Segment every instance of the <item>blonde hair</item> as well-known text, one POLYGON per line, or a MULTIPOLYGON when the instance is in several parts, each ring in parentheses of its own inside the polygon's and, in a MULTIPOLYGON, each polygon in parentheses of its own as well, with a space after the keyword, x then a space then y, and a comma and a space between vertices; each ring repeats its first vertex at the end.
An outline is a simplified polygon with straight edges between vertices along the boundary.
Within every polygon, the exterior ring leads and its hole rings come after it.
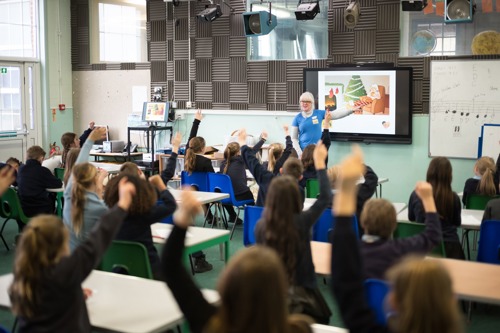
POLYGON ((479 194, 483 195, 492 196, 496 194, 496 188, 494 179, 494 175, 496 171, 496 166, 493 159, 490 157, 484 156, 477 160, 475 164, 475 168, 481 177, 481 179, 478 185, 478 190, 479 194))
POLYGON ((278 159, 281 157, 284 151, 284 147, 283 144, 279 143, 273 143, 269 145, 268 162, 268 171, 274 172, 274 168, 278 159))
POLYGON ((85 162, 87 163, 80 163, 74 166, 72 171, 73 177, 73 184, 71 196, 71 215, 73 230, 77 236, 80 234, 83 224, 83 215, 86 203, 86 191, 90 189, 90 187, 96 183, 97 169, 91 163, 85 162))
POLYGON ((301 315, 288 316, 287 300, 287 292, 288 286, 283 265, 276 253, 272 249, 259 245, 240 251, 232 257, 219 280, 217 288, 220 294, 221 304, 217 312, 207 324, 203 331, 211 333, 228 333, 232 332, 245 333, 308 333, 313 332, 309 325, 313 322, 309 317, 301 315))
POLYGON ((224 151, 224 157, 226 161, 226 163, 223 173, 226 174, 229 166, 230 165, 230 161, 232 157, 236 156, 240 149, 240 147, 239 143, 235 142, 232 142, 227 145, 225 150, 224 151))
POLYGON ((70 177, 72 173, 72 170, 78 157, 81 150, 80 148, 71 148, 67 154, 66 159, 64 175, 64 184, 67 184, 70 177))
POLYGON ((409 257, 391 269, 387 274, 392 286, 394 302, 399 314, 395 332, 414 333, 430 333, 434 332, 447 333, 459 333, 463 332, 462 320, 458 306, 452 287, 452 281, 446 269, 437 260, 409 257))
POLYGON ((299 101, 310 101, 313 105, 313 107, 315 102, 314 95, 310 92, 306 91, 300 95, 299 101))
POLYGON ((40 300, 40 296, 41 280, 48 269, 58 263, 63 256, 69 253, 69 237, 67 228, 63 224, 61 219, 54 215, 38 215, 30 220, 30 222, 24 229, 22 233, 16 249, 15 259, 13 272, 14 278, 9 290, 13 313, 17 316, 22 316, 28 318, 32 317, 36 313, 40 300))
POLYGON ((364 204, 360 219, 361 224, 366 233, 370 235, 378 236, 385 239, 389 239, 396 228, 397 224, 397 217, 395 209, 392 203, 384 199, 370 199, 364 204))
POLYGON ((189 146, 186 150, 185 157, 185 163, 184 168, 187 172, 191 173, 194 171, 195 167, 196 153, 200 153, 204 150, 206 143, 204 138, 202 137, 194 137, 188 142, 189 146))

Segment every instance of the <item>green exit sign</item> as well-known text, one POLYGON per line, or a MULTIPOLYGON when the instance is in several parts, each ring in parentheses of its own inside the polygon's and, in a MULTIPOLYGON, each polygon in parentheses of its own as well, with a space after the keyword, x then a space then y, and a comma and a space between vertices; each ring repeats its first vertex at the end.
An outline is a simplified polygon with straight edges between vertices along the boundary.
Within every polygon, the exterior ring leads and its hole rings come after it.
POLYGON ((2 67, 1 69, 0 67, 0 73, 2 74, 6 74, 7 72, 7 68, 6 67, 2 67))

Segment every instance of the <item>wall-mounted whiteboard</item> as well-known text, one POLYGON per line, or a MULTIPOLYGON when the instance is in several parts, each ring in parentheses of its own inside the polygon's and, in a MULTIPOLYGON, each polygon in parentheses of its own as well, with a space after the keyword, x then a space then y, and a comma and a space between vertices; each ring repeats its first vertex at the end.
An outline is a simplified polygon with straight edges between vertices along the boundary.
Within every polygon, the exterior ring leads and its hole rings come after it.
POLYGON ((450 60, 446 61, 431 61, 430 108, 429 156, 442 156, 464 158, 478 158, 478 139, 481 135, 481 126, 486 123, 500 123, 500 60, 450 60))
POLYGON ((480 152, 479 157, 483 156, 487 156, 491 157, 496 160, 497 156, 499 156, 500 152, 500 124, 487 124, 482 127, 482 136, 480 152))

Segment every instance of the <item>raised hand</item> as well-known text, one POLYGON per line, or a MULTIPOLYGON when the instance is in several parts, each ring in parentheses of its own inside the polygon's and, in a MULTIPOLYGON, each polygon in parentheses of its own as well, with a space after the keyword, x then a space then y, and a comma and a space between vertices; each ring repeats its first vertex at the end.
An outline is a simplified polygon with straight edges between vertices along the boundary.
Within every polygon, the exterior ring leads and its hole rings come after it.
POLYGON ((172 152, 177 153, 179 153, 178 152, 182 138, 182 134, 179 132, 177 132, 172 139, 172 152))
POLYGON ((204 118, 203 117, 202 110, 200 109, 199 108, 196 112, 194 118, 200 121, 204 118))
POLYGON ((89 137, 90 140, 95 141, 101 140, 106 138, 106 133, 107 129, 104 127, 96 127, 98 128, 94 128, 90 134, 89 137))
POLYGON ((156 188, 160 191, 160 192, 165 190, 167 188, 165 184, 160 175, 157 174, 150 177, 149 177, 148 181, 156 188))
POLYGON ((238 142, 240 146, 241 147, 245 145, 246 145, 247 135, 246 129, 243 128, 239 130, 238 137, 238 142))
POLYGON ((289 130, 289 126, 287 125, 283 125, 283 129, 285 133, 285 136, 289 136, 290 134, 289 130))
POLYGON ((315 167, 317 170, 326 168, 326 157, 328 156, 328 152, 326 148, 326 147, 320 139, 317 143, 315 148, 313 152, 313 158, 315 167))
POLYGON ((262 139, 267 140, 268 136, 268 132, 265 130, 263 130, 260 136, 262 139))
POLYGON ((195 193, 186 187, 181 194, 181 200, 179 204, 179 208, 174 215, 174 223, 179 227, 185 229, 192 225, 196 216, 197 215, 203 212, 202 206, 194 194, 195 193))
POLYGON ((418 181, 415 187, 415 192, 417 195, 421 200, 425 211, 428 212, 435 212, 437 211, 433 195, 433 191, 432 186, 430 183, 422 181, 418 181))

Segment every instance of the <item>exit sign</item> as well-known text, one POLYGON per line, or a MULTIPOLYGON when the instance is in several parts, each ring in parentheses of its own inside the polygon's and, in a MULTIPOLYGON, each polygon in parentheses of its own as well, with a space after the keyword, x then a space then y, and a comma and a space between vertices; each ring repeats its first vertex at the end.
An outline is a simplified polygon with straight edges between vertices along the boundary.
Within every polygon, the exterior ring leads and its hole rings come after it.
POLYGON ((6 74, 7 72, 7 68, 3 67, 1 68, 0 69, 0 73, 2 74, 6 74))

